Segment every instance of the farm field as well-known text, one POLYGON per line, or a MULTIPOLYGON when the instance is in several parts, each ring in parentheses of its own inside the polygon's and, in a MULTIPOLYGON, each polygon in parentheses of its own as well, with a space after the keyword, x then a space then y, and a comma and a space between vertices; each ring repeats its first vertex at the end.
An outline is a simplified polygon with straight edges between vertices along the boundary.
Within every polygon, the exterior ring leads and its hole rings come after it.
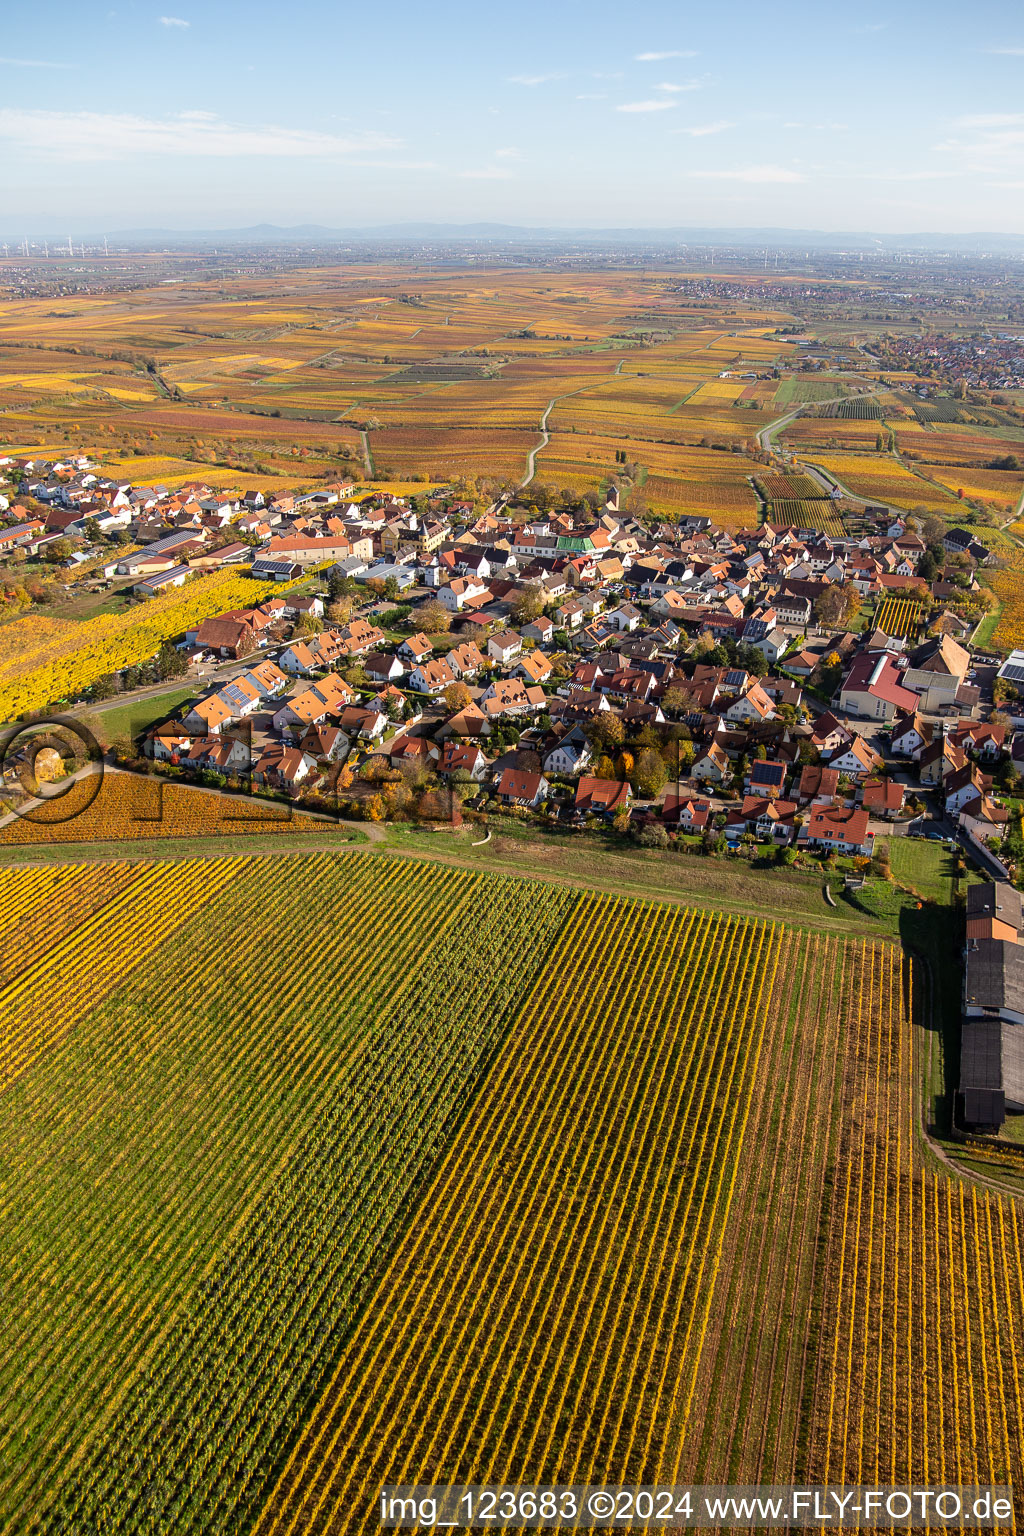
POLYGON ((0 1001, 13 1025, 5 1037, 0 1132, 9 1155, 0 1204, 0 1264, 10 1325, 0 1361, 0 1525, 13 1531, 348 1532, 374 1527, 379 1484, 421 1480, 853 1481, 1020 1481, 1024 1425, 1017 1341, 1024 1337, 1023 1212, 1013 1199, 957 1182, 919 1147, 920 981, 896 944, 783 924, 390 857, 324 853, 0 868, 0 931, 9 936, 0 1001), (67 913, 55 943, 42 944, 53 911, 67 913))
MULTIPOLYGON (((364 440, 375 472, 393 480, 426 475, 515 483, 523 478, 547 407, 560 445, 537 470, 574 489, 597 487, 614 469, 616 449, 627 449, 631 463, 667 482, 656 490, 659 511, 719 503, 714 493, 697 502, 689 488, 706 478, 701 456, 711 443, 738 450, 740 468, 750 474, 754 434, 781 413, 770 372, 786 348, 770 333, 790 316, 757 300, 693 306, 670 274, 607 271, 560 276, 503 269, 446 274, 394 264, 296 270, 283 279, 227 276, 108 294, 84 294, 59 313, 45 300, 13 299, 0 310, 0 407, 4 445, 16 452, 57 451, 74 442, 126 477, 175 487, 193 478, 225 490, 256 477, 269 489, 294 489, 364 473, 364 440), (601 440, 601 464, 570 441, 576 434, 601 440), (717 377, 730 369, 764 373, 764 383, 717 377)), ((735 526, 739 504, 725 496, 720 504, 735 526)))

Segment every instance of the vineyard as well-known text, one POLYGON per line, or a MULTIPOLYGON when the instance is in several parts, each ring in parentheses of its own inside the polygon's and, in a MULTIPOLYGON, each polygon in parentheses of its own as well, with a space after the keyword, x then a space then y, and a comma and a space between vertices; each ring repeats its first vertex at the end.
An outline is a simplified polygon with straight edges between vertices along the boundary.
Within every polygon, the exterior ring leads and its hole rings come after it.
POLYGON ((777 526, 786 526, 820 531, 832 537, 841 538, 845 536, 846 530, 831 498, 783 499, 771 501, 766 507, 765 520, 777 526))
POLYGON ((920 623, 921 603, 917 599, 886 596, 875 614, 874 625, 889 637, 911 639, 916 635, 920 623))
POLYGON ((378 855, 319 853, 0 870, 5 1034, 0 1129, 8 1153, 0 1192, 0 1267, 9 1324, 0 1362, 0 1525, 11 1532, 309 1535, 374 1529, 381 1483, 497 1481, 1021 1483, 1024 1421, 1019 1343, 1024 1339, 1023 1208, 922 1160, 917 1127, 921 991, 897 945, 378 855))
POLYGON ((1000 546, 1000 568, 986 572, 986 581, 1003 605, 997 625, 991 638, 995 646, 1008 650, 1024 646, 1024 550, 1016 546, 1012 548, 1000 546))
POLYGON ((78 623, 24 617, 2 627, 3 646, 0 664, 0 722, 16 719, 21 714, 74 698, 97 679, 117 669, 147 660, 168 640, 199 624, 203 619, 232 608, 253 606, 281 588, 227 571, 191 579, 185 586, 114 615, 102 616, 78 623))
POLYGON ((0 846, 49 845, 56 843, 119 842, 158 838, 229 836, 270 833, 328 833, 334 823, 302 813, 291 805, 261 798, 215 794, 156 778, 106 771, 98 785, 92 776, 80 778, 60 795, 0 824, 0 846))

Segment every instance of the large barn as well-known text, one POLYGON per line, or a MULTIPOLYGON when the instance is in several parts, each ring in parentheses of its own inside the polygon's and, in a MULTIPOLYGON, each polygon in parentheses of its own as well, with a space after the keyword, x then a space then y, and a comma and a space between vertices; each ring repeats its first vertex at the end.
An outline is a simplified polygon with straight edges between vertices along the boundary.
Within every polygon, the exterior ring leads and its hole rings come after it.
POLYGON ((1004 880, 968 888, 966 957, 960 1073, 959 1108, 964 1125, 980 1129, 999 1129, 1008 1112, 1024 1112, 1024 915, 1021 895, 1004 880))

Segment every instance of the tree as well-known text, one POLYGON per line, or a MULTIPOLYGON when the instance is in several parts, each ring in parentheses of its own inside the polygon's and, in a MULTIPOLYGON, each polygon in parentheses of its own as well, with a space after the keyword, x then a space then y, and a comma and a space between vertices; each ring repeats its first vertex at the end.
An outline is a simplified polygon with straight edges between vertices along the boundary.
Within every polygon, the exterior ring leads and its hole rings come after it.
POLYGON ((834 628, 840 623, 845 605, 842 588, 836 585, 830 585, 817 598, 814 605, 814 616, 818 626, 834 628))
POLYGON ((622 744, 625 739, 625 727, 620 717, 612 712, 607 712, 597 716, 585 728, 586 735, 591 744, 601 752, 609 752, 622 744))
POLYGON ((642 847, 656 849, 666 849, 669 845, 669 839, 667 833, 663 827, 655 823, 644 828, 640 834, 638 841, 642 847))
POLYGON ((47 548, 46 553, 47 563, 56 564, 67 560, 73 551, 73 544, 66 538, 60 538, 47 548))
POLYGON ((439 602, 435 600, 428 600, 419 606, 415 611, 415 622, 419 624, 427 635, 432 634, 446 633, 451 629, 452 617, 449 611, 439 602))
POLYGON ((544 607, 543 594, 535 584, 529 584, 518 591, 511 605, 511 615, 515 624, 520 626, 530 623, 541 615, 544 607))
POLYGON ((444 691, 444 696, 447 707, 453 713, 457 713, 466 708, 472 701, 472 696, 468 687, 464 682, 456 681, 446 687, 444 691))
POLYGON ((401 590, 397 578, 393 576, 389 576, 384 583, 383 592, 383 596, 393 602, 399 598, 401 590))
POLYGON ((682 712, 685 705, 686 697, 684 690, 677 684, 673 684, 667 690, 662 700, 662 708, 664 713, 672 719, 682 712))
POLYGON ((667 770, 663 759, 658 751, 648 748, 641 752, 635 762, 630 780, 635 793, 643 798, 654 799, 667 780, 667 770))

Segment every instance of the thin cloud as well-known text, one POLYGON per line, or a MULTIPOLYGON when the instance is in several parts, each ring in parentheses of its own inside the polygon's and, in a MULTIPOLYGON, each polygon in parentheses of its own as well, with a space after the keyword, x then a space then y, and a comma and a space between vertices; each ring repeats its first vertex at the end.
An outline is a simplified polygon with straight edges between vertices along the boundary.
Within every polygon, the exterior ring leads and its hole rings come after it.
POLYGON ((1024 126, 1024 113, 992 113, 986 114, 965 115, 954 120, 954 126, 958 128, 982 130, 1008 128, 1024 126))
POLYGON ((589 92, 585 93, 578 93, 574 99, 582 101, 600 101, 608 99, 608 93, 604 92, 589 92))
POLYGON ((1020 57, 1024 56, 1024 46, 1001 46, 997 47, 990 47, 984 51, 990 54, 1003 56, 1020 57))
POLYGON ((673 59, 697 57, 697 52, 693 50, 664 50, 662 51, 648 51, 639 53, 633 56, 636 62, 659 62, 673 59))
POLYGON ((465 170, 458 173, 460 179, 485 180, 508 180, 513 178, 513 172, 503 167, 494 167, 465 170))
POLYGON ((186 29, 190 27, 191 23, 183 18, 172 16, 161 16, 158 23, 166 28, 186 29))
POLYGON ((135 155, 224 157, 345 158, 367 151, 393 148, 402 141, 370 133, 347 137, 265 124, 253 126, 229 122, 208 114, 190 113, 167 119, 150 119, 135 115, 9 108, 0 110, 0 142, 6 141, 47 156, 76 161, 118 161, 135 155))
POLYGON ((511 160, 520 160, 523 158, 522 151, 515 147, 498 148, 495 152, 496 158, 511 160))
POLYGON ((679 104, 673 100, 659 99, 640 100, 628 103, 619 104, 614 108, 617 112, 634 114, 651 113, 676 108, 679 104))
POLYGON ((671 93, 677 93, 682 91, 687 88, 677 83, 662 82, 654 86, 654 89, 671 93))
POLYGON ((670 130, 675 134, 682 134, 697 138, 710 136, 739 126, 735 121, 727 120, 722 120, 715 122, 670 130))
POLYGON ((47 60, 27 59, 8 57, 0 57, 0 65, 9 67, 37 69, 56 69, 60 70, 73 68, 70 63, 47 60))
POLYGON ((508 77, 509 82, 529 87, 537 86, 564 78, 564 73, 559 72, 533 75, 523 74, 508 77))
POLYGON ((733 169, 709 170, 694 170, 686 173, 689 177, 699 179, 732 181, 753 184, 802 183, 807 179, 800 173, 787 168, 771 165, 760 165, 733 169))

